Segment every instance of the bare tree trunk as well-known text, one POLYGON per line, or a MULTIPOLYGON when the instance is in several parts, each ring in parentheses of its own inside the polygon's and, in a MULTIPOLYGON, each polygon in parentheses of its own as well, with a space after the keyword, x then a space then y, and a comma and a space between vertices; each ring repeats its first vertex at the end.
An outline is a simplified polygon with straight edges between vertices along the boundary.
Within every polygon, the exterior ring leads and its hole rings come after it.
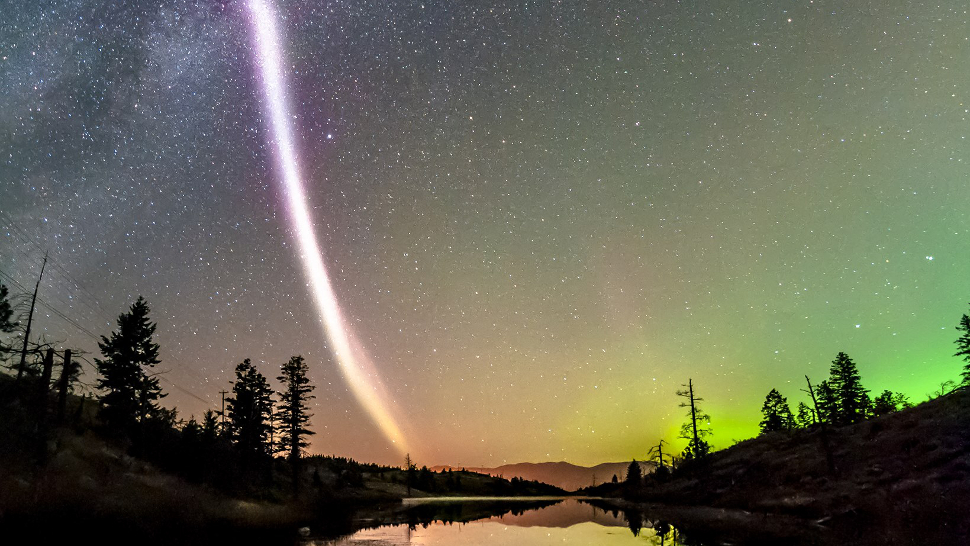
POLYGON ((33 293, 29 314, 24 336, 24 340, 22 348, 21 356, 18 368, 17 382, 19 383, 22 377, 25 367, 28 342, 32 323, 32 319, 40 283, 46 266, 47 259, 47 255, 45 254, 44 262, 33 293))
MULTIPOLYGON (((692 381, 693 380, 689 379, 689 390, 691 409, 692 426, 693 432, 694 448, 695 452, 699 447, 699 440, 696 423, 696 419, 695 398, 693 394, 692 385, 692 381)), ((695 454, 695 458, 697 458, 696 453, 695 454)))
MULTIPOLYGON (((836 470, 834 459, 828 439, 826 423, 824 419, 819 418, 818 422, 820 425, 820 436, 822 445, 826 460, 830 473, 835 474, 836 470)), ((808 386, 808 391, 812 400, 815 412, 816 415, 820 415, 818 404, 813 387, 807 375, 805 376, 808 386)))

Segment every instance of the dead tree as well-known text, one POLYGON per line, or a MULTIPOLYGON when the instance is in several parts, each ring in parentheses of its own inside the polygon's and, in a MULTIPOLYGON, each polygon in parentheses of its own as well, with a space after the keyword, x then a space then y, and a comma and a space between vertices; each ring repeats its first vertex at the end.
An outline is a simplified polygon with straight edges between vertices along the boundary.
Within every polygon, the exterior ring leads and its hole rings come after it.
MULTIPOLYGON (((667 443, 662 438, 658 444, 652 447, 651 448, 648 453, 653 461, 655 458, 658 462, 659 468, 665 468, 663 448, 663 445, 667 443)), ((668 457, 672 457, 670 454, 668 457)))
MULTIPOLYGON (((820 437, 823 450, 825 455, 828 468, 831 474, 836 474, 836 468, 833 455, 829 441, 827 428, 825 419, 817 419, 820 426, 820 437)), ((807 374, 805 377, 807 382, 808 388, 807 392, 809 393, 814 407, 815 414, 820 416, 818 402, 813 387, 807 374)))
POLYGON ((22 377, 26 363, 26 358, 28 350, 28 343, 32 322, 33 315, 40 283, 47 263, 47 256, 46 253, 40 274, 36 283, 32 298, 26 326, 20 360, 18 368, 17 381, 19 383, 22 377))
POLYGON ((710 430, 697 425, 698 420, 709 421, 710 417, 699 408, 697 403, 704 400, 694 395, 692 380, 689 379, 686 390, 680 390, 675 393, 688 401, 680 403, 680 407, 690 407, 689 422, 684 424, 681 435, 682 438, 689 440, 688 446, 685 450, 685 458, 697 460, 704 458, 710 452, 710 446, 703 438, 710 434, 710 430))

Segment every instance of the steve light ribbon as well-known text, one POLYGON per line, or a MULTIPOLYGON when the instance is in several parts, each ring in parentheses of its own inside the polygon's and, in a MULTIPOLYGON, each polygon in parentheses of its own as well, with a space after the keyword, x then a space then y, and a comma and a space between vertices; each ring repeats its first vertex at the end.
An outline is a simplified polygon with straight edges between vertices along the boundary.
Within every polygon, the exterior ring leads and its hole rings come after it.
POLYGON ((357 399, 367 411, 389 441, 402 453, 407 451, 403 434, 388 404, 390 399, 387 395, 374 366, 347 326, 337 300, 313 229, 293 138, 294 132, 290 122, 293 118, 286 91, 287 87, 286 76, 282 67, 283 54, 275 11, 268 1, 250 0, 247 5, 256 46, 256 57, 262 81, 264 107, 267 111, 279 169, 292 223, 298 238, 301 256, 326 335, 329 340, 343 376, 357 399))

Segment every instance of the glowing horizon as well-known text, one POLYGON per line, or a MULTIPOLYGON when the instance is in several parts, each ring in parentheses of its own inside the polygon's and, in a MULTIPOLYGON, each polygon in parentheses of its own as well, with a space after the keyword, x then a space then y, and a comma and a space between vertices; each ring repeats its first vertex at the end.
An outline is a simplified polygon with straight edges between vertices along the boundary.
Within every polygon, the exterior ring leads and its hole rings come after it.
POLYGON ((389 398, 374 365, 370 360, 345 323, 313 229, 293 138, 293 130, 288 120, 292 118, 285 87, 286 76, 281 67, 283 52, 280 42, 275 12, 265 0, 250 0, 247 4, 257 48, 257 63, 261 73, 265 106, 268 110, 270 125, 290 214, 299 243, 300 253, 326 335, 332 345, 333 353, 343 376, 357 400, 366 410, 385 436, 401 454, 407 452, 404 436, 389 406, 389 398))

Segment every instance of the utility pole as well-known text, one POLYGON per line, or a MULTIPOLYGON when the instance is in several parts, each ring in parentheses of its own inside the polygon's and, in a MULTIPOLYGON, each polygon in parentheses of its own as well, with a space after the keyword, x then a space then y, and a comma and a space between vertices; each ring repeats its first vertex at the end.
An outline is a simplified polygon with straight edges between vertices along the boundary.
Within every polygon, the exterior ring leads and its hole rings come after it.
POLYGON ((220 391, 222 400, 221 407, 220 415, 221 419, 221 432, 224 436, 225 434, 225 395, 229 392, 225 390, 220 391))
POLYGON ((68 391, 71 379, 74 373, 74 365, 72 362, 72 351, 69 349, 65 349, 63 359, 63 365, 60 378, 58 382, 57 414, 57 424, 63 424, 65 419, 67 398, 68 391))
POLYGON ((46 265, 48 258, 47 252, 45 255, 44 262, 33 293, 27 324, 25 331, 21 356, 18 369, 17 380, 18 384, 21 379, 24 371, 28 344, 29 337, 32 323, 32 319, 39 287, 46 265))

